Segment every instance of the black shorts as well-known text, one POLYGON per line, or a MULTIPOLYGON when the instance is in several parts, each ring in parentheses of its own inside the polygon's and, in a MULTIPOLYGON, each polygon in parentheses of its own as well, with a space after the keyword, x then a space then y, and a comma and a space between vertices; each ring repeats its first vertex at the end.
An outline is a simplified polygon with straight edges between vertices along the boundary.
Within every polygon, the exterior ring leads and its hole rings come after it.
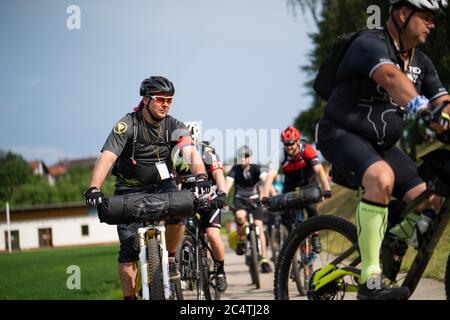
MULTIPOLYGON (((137 233, 137 229, 144 226, 144 223, 132 223, 130 224, 123 224, 117 225, 117 229, 120 243, 120 247, 118 259, 118 263, 134 262, 139 260, 139 253, 137 233)), ((127 187, 122 185, 117 187, 115 191, 115 195, 145 191, 151 193, 155 193, 174 192, 178 191, 175 182, 172 180, 167 180, 158 185, 152 185, 145 188, 127 187)), ((166 224, 184 224, 186 220, 174 219, 166 220, 166 224)))
POLYGON ((200 226, 204 231, 207 227, 208 228, 214 227, 220 229, 221 227, 221 218, 222 212, 221 208, 216 210, 200 210, 199 213, 201 216, 200 222, 200 226))
POLYGON ((402 199, 405 193, 423 182, 418 173, 416 163, 403 152, 395 146, 387 150, 383 150, 372 144, 366 139, 343 128, 331 121, 322 119, 319 124, 317 131, 317 146, 326 160, 330 162, 335 169, 348 180, 361 186, 363 176, 368 167, 374 163, 381 160, 387 162, 394 172, 395 179, 393 192, 393 196, 398 199, 402 199))
POLYGON ((233 206, 234 204, 234 214, 239 210, 244 210, 248 213, 249 211, 252 212, 254 219, 261 220, 262 220, 263 214, 261 203, 259 199, 252 199, 235 196, 233 206))

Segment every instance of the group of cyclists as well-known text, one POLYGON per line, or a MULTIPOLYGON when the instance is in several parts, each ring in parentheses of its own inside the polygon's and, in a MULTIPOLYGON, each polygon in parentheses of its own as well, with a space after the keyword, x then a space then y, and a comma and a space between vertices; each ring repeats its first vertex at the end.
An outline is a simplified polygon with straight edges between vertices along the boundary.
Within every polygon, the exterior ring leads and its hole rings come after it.
MULTIPOLYGON (((379 30, 360 33, 347 50, 337 70, 336 82, 316 131, 316 145, 325 158, 341 176, 362 188, 363 194, 356 212, 359 244, 362 263, 362 279, 358 289, 358 299, 394 299, 404 297, 407 289, 383 280, 381 287, 370 285, 382 275, 379 254, 387 224, 388 206, 392 197, 405 203, 412 201, 427 188, 417 172, 417 165, 395 145, 403 134, 405 115, 409 111, 421 117, 432 108, 450 100, 450 96, 442 83, 432 62, 417 46, 423 44, 435 26, 435 17, 447 9, 447 0, 390 0, 390 15, 385 27, 379 30)), ((115 195, 136 192, 159 193, 194 188, 206 194, 214 184, 217 188, 217 196, 212 202, 212 210, 202 213, 203 226, 212 249, 217 289, 223 292, 227 287, 224 263, 224 246, 220 233, 221 209, 227 205, 226 199, 234 183, 235 187, 233 207, 238 237, 237 254, 244 254, 244 238, 243 231, 247 211, 252 207, 256 224, 264 231, 262 204, 274 193, 273 183, 280 171, 284 174, 283 193, 320 184, 325 198, 331 197, 331 190, 327 175, 314 148, 300 139, 300 133, 296 128, 289 126, 281 134, 283 150, 274 156, 266 173, 259 165, 252 163, 252 150, 246 146, 238 148, 236 158, 237 162, 225 176, 224 167, 211 145, 198 139, 198 127, 190 123, 184 123, 168 115, 176 89, 170 80, 160 76, 152 76, 143 81, 139 89, 142 99, 137 107, 117 122, 106 141, 93 171, 89 187, 84 194, 88 205, 93 206, 100 204, 103 195, 100 189, 110 169, 116 178, 115 195), (193 178, 186 183, 188 175, 193 178)), ((120 278, 124 299, 135 299, 136 262, 138 258, 136 231, 140 224, 117 225, 120 244, 118 261, 120 278)), ((169 254, 169 273, 172 280, 180 277, 175 256, 177 248, 184 234, 184 221, 167 219, 167 247, 169 254)), ((439 135, 449 131, 450 106, 446 105, 440 118, 430 125, 439 135)), ((420 208, 419 214, 423 211, 437 213, 441 204, 440 197, 432 196, 420 208)), ((261 272, 272 272, 267 258, 265 233, 261 231, 262 257, 260 264, 261 272)), ((312 241, 315 252, 321 252, 320 238, 317 234, 312 241)), ((317 209, 312 205, 305 208, 309 217, 317 215, 317 209)), ((286 210, 283 219, 289 228, 290 212, 286 210)))

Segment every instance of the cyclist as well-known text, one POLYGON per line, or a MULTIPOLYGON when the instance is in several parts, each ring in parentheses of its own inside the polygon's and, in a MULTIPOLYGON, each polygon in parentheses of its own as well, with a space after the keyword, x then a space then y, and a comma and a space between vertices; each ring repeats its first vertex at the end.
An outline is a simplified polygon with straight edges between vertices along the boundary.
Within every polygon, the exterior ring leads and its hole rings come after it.
MULTIPOLYGON (((281 165, 285 177, 283 188, 283 192, 289 192, 293 191, 298 187, 302 188, 317 187, 318 185, 316 177, 318 178, 327 197, 331 196, 331 191, 326 174, 315 149, 311 145, 304 143, 300 140, 301 136, 299 130, 292 126, 288 126, 281 134, 281 141, 284 146, 283 152, 276 153, 271 160, 270 167, 264 186, 264 190, 262 194, 263 199, 269 196, 269 188, 277 174, 281 165)), ((293 216, 293 211, 288 209, 283 216, 283 222, 290 232, 293 216)), ((319 235, 315 234, 312 239, 314 249, 317 253, 321 251, 321 245, 319 235)), ((315 204, 304 207, 309 217, 317 216, 317 212, 315 204)))
POLYGON ((272 270, 266 257, 266 240, 264 232, 264 227, 262 217, 262 210, 260 201, 259 186, 260 180, 264 181, 267 174, 261 171, 261 166, 251 163, 252 150, 247 146, 241 146, 237 152, 237 160, 239 164, 233 166, 226 177, 227 193, 235 183, 234 206, 234 210, 238 241, 236 250, 236 254, 240 255, 244 254, 245 235, 243 233, 243 228, 248 210, 252 210, 255 224, 259 227, 261 244, 262 256, 260 263, 261 273, 270 273, 272 270))
MULTIPOLYGON (((152 76, 142 81, 140 88, 140 94, 143 98, 134 112, 126 114, 114 127, 101 150, 101 154, 93 170, 89 186, 84 195, 89 206, 95 206, 99 204, 103 195, 100 190, 106 176, 113 165, 112 174, 116 176, 115 195, 142 191, 154 193, 178 191, 172 175, 168 170, 172 167, 170 154, 172 149, 178 148, 183 150, 183 156, 189 161, 191 170, 196 176, 196 185, 201 192, 209 192, 210 184, 201 156, 193 145, 189 132, 183 123, 168 115, 175 90, 172 82, 162 76, 152 76)), ((118 260, 120 277, 124 299, 135 299, 136 262, 138 258, 136 230, 144 224, 137 223, 117 225, 120 244, 120 248, 118 260)), ((171 279, 179 278, 179 273, 174 259, 177 247, 184 234, 184 222, 177 220, 167 220, 167 239, 166 243, 169 254, 169 271, 171 279)))
MULTIPOLYGON (((197 122, 184 122, 188 129, 195 144, 200 147, 202 156, 208 175, 208 177, 212 184, 217 186, 217 196, 212 202, 213 210, 201 211, 201 225, 203 230, 205 230, 211 247, 214 263, 214 268, 217 291, 223 292, 227 289, 227 284, 224 266, 224 245, 221 236, 221 210, 226 204, 226 198, 227 196, 225 192, 226 186, 222 164, 215 152, 214 148, 211 147, 208 142, 198 142, 199 130, 199 126, 197 122)), ((185 180, 189 177, 193 177, 191 171, 188 165, 182 159, 179 153, 175 155, 174 162, 177 174, 182 188, 189 189, 196 186, 191 185, 185 180)))
MULTIPOLYGON (((438 77, 436 70, 432 62, 417 46, 424 43, 430 33, 435 27, 435 16, 447 7, 447 1, 413 0, 390 0, 390 14, 385 28, 361 33, 351 44, 344 56, 337 71, 337 82, 325 108, 324 114, 318 125, 317 136, 318 148, 335 169, 349 181, 360 185, 365 190, 357 209, 358 240, 362 262, 362 273, 358 293, 358 299, 398 299, 409 295, 409 290, 405 287, 397 287, 383 279, 379 259, 379 252, 387 225, 388 205, 392 197, 409 203, 425 190, 426 186, 418 174, 416 164, 399 149, 395 145, 403 133, 405 112, 412 112, 419 116, 429 108, 450 100, 450 96, 438 77)), ((448 129, 448 121, 449 105, 442 115, 442 121, 432 125, 439 132, 448 129)), ((431 198, 419 209, 433 210, 439 207, 439 199, 431 198)))

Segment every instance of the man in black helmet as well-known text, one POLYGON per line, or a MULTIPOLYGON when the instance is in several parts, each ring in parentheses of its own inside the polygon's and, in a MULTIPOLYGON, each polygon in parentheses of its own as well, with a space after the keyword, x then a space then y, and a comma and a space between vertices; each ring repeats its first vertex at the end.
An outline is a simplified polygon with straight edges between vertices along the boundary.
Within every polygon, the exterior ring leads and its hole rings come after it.
MULTIPOLYGON (((351 43, 341 61, 337 72, 335 85, 317 129, 317 146, 324 156, 340 174, 364 189, 363 197, 357 208, 358 240, 362 262, 361 282, 358 291, 358 299, 397 299, 409 297, 409 288, 394 286, 383 278, 379 259, 379 255, 388 220, 388 205, 393 197, 402 202, 409 203, 426 190, 426 186, 418 174, 416 164, 399 149, 395 145, 403 133, 405 113, 410 112, 418 116, 428 112, 427 110, 450 100, 447 90, 440 81, 433 63, 417 46, 425 43, 430 33, 435 27, 435 16, 443 12, 447 6, 447 1, 439 0, 391 0, 390 16, 384 29, 363 32, 351 43)), ((449 129, 450 109, 448 104, 443 111, 439 123, 431 124, 439 134, 449 129)), ((439 199, 431 197, 417 209, 422 213, 439 209, 439 199)), ((405 233, 396 235, 399 241, 406 241, 412 234, 405 233)), ((396 278, 396 273, 388 277, 392 280, 396 278)), ((394 231, 390 229, 387 236, 394 231)))
MULTIPOLYGON (((164 77, 152 76, 142 82, 139 95, 144 96, 135 111, 124 116, 114 127, 101 150, 101 154, 93 170, 89 187, 85 193, 86 202, 90 206, 95 206, 99 204, 103 196, 100 189, 110 169, 113 165, 112 174, 116 176, 115 195, 143 191, 154 193, 177 191, 171 170, 171 153, 174 148, 179 148, 183 150, 183 156, 196 178, 196 185, 200 192, 209 192, 210 184, 201 156, 192 143, 189 132, 184 124, 168 114, 175 91, 173 84, 164 77)), ((141 224, 137 223, 117 226, 120 243, 119 260, 119 272, 124 299, 135 299, 135 293, 136 263, 138 256, 136 233, 141 224)), ((184 234, 184 221, 174 220, 167 220, 167 238, 166 243, 169 254, 169 271, 171 279, 175 279, 180 276, 174 259, 177 247, 184 234)))

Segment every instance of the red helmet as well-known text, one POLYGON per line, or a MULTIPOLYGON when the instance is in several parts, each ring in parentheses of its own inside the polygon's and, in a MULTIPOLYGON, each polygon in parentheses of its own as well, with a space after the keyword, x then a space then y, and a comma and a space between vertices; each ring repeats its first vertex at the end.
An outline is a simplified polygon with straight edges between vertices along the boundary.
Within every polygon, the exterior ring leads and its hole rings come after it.
POLYGON ((281 134, 281 141, 284 143, 288 142, 291 143, 296 141, 300 139, 300 133, 295 127, 291 126, 288 126, 281 134))

